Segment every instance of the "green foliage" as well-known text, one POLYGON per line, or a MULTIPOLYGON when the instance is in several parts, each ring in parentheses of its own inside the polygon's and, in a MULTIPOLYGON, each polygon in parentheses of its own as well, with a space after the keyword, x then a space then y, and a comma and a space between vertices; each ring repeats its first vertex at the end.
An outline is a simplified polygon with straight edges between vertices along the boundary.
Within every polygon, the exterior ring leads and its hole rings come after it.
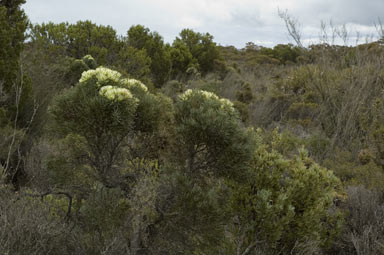
POLYGON ((92 132, 94 139, 98 134, 103 136, 102 131, 111 129, 111 133, 116 134, 125 134, 132 130, 134 113, 136 111, 137 101, 132 95, 123 100, 117 99, 113 93, 112 98, 101 95, 100 89, 107 86, 122 87, 122 82, 120 79, 120 74, 105 68, 100 68, 95 71, 91 70, 83 73, 82 78, 79 85, 71 89, 57 100, 57 104, 51 110, 60 131, 65 134, 70 133, 76 133, 88 138, 87 132, 92 132), (101 127, 94 127, 97 122, 101 127), (87 118, 95 118, 90 121, 87 118), (99 114, 91 114, 96 112, 99 114))
POLYGON ((174 56, 178 57, 182 56, 183 57, 178 59, 172 58, 177 62, 173 62, 173 68, 180 71, 185 72, 188 67, 196 66, 204 74, 214 69, 215 62, 219 57, 219 52, 217 48, 212 36, 208 33, 205 34, 197 33, 190 29, 183 29, 180 33, 180 39, 178 36, 175 40, 173 44, 174 49, 174 56))
POLYGON ((178 101, 175 106, 175 117, 178 147, 181 153, 179 159, 185 160, 187 164, 187 171, 194 174, 199 174, 212 172, 220 176, 231 175, 242 175, 242 170, 249 159, 253 150, 252 135, 248 130, 240 126, 238 112, 233 108, 233 104, 228 99, 221 99, 211 92, 196 90, 187 90, 184 94, 180 95, 178 101))
POLYGON ((156 246, 153 247, 154 253, 164 250, 171 251, 179 251, 185 254, 190 254, 213 253, 218 251, 222 246, 225 239, 225 226, 224 221, 229 220, 228 199, 228 189, 221 180, 210 178, 207 174, 203 180, 187 173, 181 168, 171 165, 164 169, 164 173, 159 180, 159 195, 157 199, 158 210, 163 220, 158 222, 154 229, 156 246))
POLYGON ((234 107, 239 113, 241 120, 246 123, 248 121, 249 117, 249 112, 248 105, 240 101, 235 101, 234 103, 234 107))
POLYGON ((0 105, 0 141, 2 148, 0 154, 0 161, 2 173, 2 181, 11 182, 16 183, 21 170, 20 163, 20 159, 22 152, 22 144, 26 141, 25 136, 33 115, 33 103, 30 97, 32 89, 30 80, 23 70, 22 65, 22 57, 26 36, 25 32, 28 25, 28 20, 21 6, 26 2, 22 0, 11 1, 5 0, 0 2, 0 105))
POLYGON ((87 199, 83 201, 79 212, 80 218, 84 218, 84 222, 86 223, 85 229, 88 234, 94 235, 102 229, 103 235, 103 239, 108 239, 108 235, 113 235, 113 231, 121 225, 126 217, 129 207, 128 201, 122 197, 122 191, 116 188, 112 189, 105 189, 102 184, 96 183, 94 186, 87 199))
POLYGON ((359 152, 358 157, 359 162, 363 165, 367 164, 373 159, 373 155, 371 151, 368 149, 364 149, 359 152))
POLYGON ((175 77, 180 74, 184 73, 190 68, 195 67, 193 68, 198 68, 198 64, 196 59, 193 57, 191 52, 187 45, 182 41, 180 40, 175 40, 173 43, 170 53, 171 54, 172 66, 172 77, 175 77))
POLYGON ((309 131, 320 128, 328 138, 332 138, 332 143, 341 146, 355 146, 352 150, 359 150, 358 146, 362 146, 361 141, 368 138, 369 126, 366 122, 371 122, 375 112, 371 106, 380 92, 378 88, 379 84, 378 80, 381 76, 380 72, 375 71, 371 65, 367 65, 357 68, 345 68, 341 70, 318 64, 319 65, 309 65, 293 68, 288 72, 288 76, 284 78, 279 78, 274 81, 274 86, 270 87, 267 97, 270 97, 269 105, 279 105, 274 110, 273 114, 278 120, 286 123, 295 124, 304 128, 309 131), (367 73, 373 74, 368 76, 370 81, 368 83, 364 80, 367 73))
POLYGON ((272 52, 273 56, 274 57, 280 61, 280 63, 285 64, 286 64, 289 62, 293 63, 296 62, 297 57, 300 55, 300 49, 297 47, 290 44, 285 45, 281 44, 279 44, 274 47, 272 52))
POLYGON ((0 87, 2 91, 0 98, 0 107, 4 107, 7 112, 7 118, 12 120, 16 118, 22 119, 18 126, 19 127, 23 126, 26 116, 19 116, 24 114, 27 115, 24 109, 31 93, 30 79, 25 75, 20 67, 20 60, 24 47, 24 40, 27 38, 25 32, 28 25, 28 20, 21 6, 26 1, 22 0, 10 1, 0 1, 0 87))
POLYGON ((374 118, 372 132, 371 134, 375 153, 376 159, 377 164, 381 166, 384 170, 384 123, 383 112, 384 108, 383 101, 379 99, 377 99, 377 100, 373 106, 374 108, 374 118))
POLYGON ((100 65, 110 64, 116 59, 119 49, 119 44, 117 38, 116 32, 111 26, 99 26, 89 21, 80 21, 75 24, 71 24, 65 23, 55 24, 51 22, 46 24, 45 23, 32 26, 30 34, 33 43, 43 44, 54 52, 58 52, 67 56, 79 59, 87 55, 92 55, 100 65))
POLYGON ((91 69, 95 69, 97 66, 97 64, 94 58, 90 55, 86 55, 81 59, 69 59, 70 63, 69 68, 65 75, 66 81, 72 86, 76 84, 80 78, 83 72, 87 71, 91 69))
POLYGON ((308 244, 316 244, 316 249, 329 245, 340 229, 340 214, 333 211, 333 201, 336 197, 340 182, 329 170, 321 167, 308 158, 305 151, 301 152, 299 156, 292 160, 286 160, 274 150, 268 152, 268 147, 259 143, 250 167, 249 177, 243 182, 234 185, 233 202, 232 206, 238 218, 239 227, 233 233, 241 238, 240 248, 245 250, 249 247, 255 248, 256 244, 264 248, 267 253, 274 254, 277 250, 287 255, 298 247, 302 247, 308 244))
POLYGON ((250 85, 247 83, 243 83, 245 84, 242 84, 240 89, 236 91, 236 99, 241 102, 247 104, 249 104, 253 99, 253 94, 250 85))
POLYGON ((97 174, 98 180, 107 186, 113 186, 120 182, 119 178, 123 170, 119 165, 123 164, 126 159, 122 156, 127 153, 131 156, 127 160, 158 157, 164 142, 168 135, 164 128, 173 122, 171 101, 163 96, 149 93, 147 87, 138 80, 122 78, 121 73, 102 67, 84 72, 78 84, 57 98, 50 110, 53 118, 53 130, 65 137, 75 137, 77 142, 72 144, 72 150, 78 150, 78 156, 82 155, 86 162, 97 174))
POLYGON ((96 59, 98 63, 104 65, 110 63, 110 58, 112 58, 116 50, 116 31, 112 27, 108 26, 99 26, 89 21, 80 21, 75 24, 68 26, 67 31, 68 38, 67 39, 70 43, 68 44, 67 51, 71 56, 77 58, 81 58, 86 55, 92 55, 96 59))
POLYGON ((14 130, 14 128, 13 127, 9 125, 5 125, 5 126, 0 127, 0 142, 1 146, 0 153, 0 159, 4 161, 6 161, 7 157, 14 154, 19 146, 16 145, 20 144, 25 134, 22 130, 14 130))
POLYGON ((380 165, 378 165, 373 161, 367 162, 369 163, 360 164, 356 162, 358 158, 350 152, 341 149, 337 149, 334 153, 333 157, 329 157, 325 160, 323 164, 327 167, 332 169, 337 177, 338 176, 345 186, 357 186, 362 185, 367 188, 372 189, 382 190, 384 183, 384 174, 380 165))
POLYGON ((25 32, 28 24, 28 20, 22 8, 21 10, 21 5, 25 3, 25 0, 17 0, 13 1, 9 0, 4 0, 0 2, 0 78, 0 84, 8 93, 14 85, 19 75, 20 54, 21 54, 24 46, 25 32))
POLYGON ((110 170, 118 155, 121 144, 124 138, 128 136, 134 129, 135 115, 139 100, 130 93, 128 89, 122 88, 127 85, 127 80, 122 79, 120 73, 104 68, 84 72, 78 85, 70 89, 58 98, 50 110, 54 120, 55 126, 55 130, 64 135, 71 134, 79 135, 85 139, 85 143, 90 153, 88 157, 89 162, 103 180, 108 183, 106 175, 110 170))
POLYGON ((130 28, 127 33, 127 45, 140 50, 144 49, 151 60, 150 67, 152 76, 156 87, 161 87, 169 78, 170 73, 171 69, 171 57, 170 52, 168 46, 164 44, 163 39, 157 32, 150 32, 150 30, 141 25, 137 25, 130 28))
POLYGON ((116 64, 119 69, 120 70, 133 78, 138 79, 144 81, 149 80, 150 76, 151 58, 147 54, 146 50, 144 49, 139 50, 131 46, 125 46, 121 48, 119 53, 119 57, 116 64))

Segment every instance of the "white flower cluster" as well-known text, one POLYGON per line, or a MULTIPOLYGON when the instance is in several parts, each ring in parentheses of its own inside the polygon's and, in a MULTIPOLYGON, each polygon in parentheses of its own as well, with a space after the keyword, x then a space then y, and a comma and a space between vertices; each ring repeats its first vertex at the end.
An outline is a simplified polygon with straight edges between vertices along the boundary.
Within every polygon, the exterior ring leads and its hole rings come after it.
POLYGON ((97 86, 99 89, 99 94, 111 100, 120 101, 132 99, 139 100, 131 95, 131 91, 135 93, 138 90, 143 92, 147 92, 148 88, 144 84, 137 80, 133 79, 122 79, 122 75, 118 72, 104 67, 98 67, 97 69, 84 72, 83 73, 79 81, 81 83, 86 83, 92 79, 96 82, 97 86))
POLYGON ((80 83, 84 83, 88 82, 91 78, 96 78, 98 87, 101 87, 107 84, 112 82, 114 83, 118 83, 121 78, 121 74, 119 72, 103 67, 99 67, 96 69, 83 72, 81 77, 79 81, 80 83))
POLYGON ((194 93, 197 94, 198 94, 208 99, 220 100, 219 99, 219 97, 215 94, 214 93, 201 90, 194 90, 188 89, 182 94, 178 97, 182 100, 188 100, 194 93))
POLYGON ((133 99, 133 97, 131 93, 128 89, 111 86, 104 86, 100 89, 99 93, 100 95, 105 97, 110 100, 122 101, 125 100, 133 99))
POLYGON ((193 94, 194 93, 201 95, 208 99, 210 99, 219 100, 218 96, 215 94, 211 92, 200 90, 194 90, 188 89, 181 95, 178 97, 182 100, 188 100, 193 94))
POLYGON ((179 95, 179 98, 184 101, 188 100, 192 94, 194 92, 190 89, 186 90, 183 94, 179 95))
POLYGON ((219 101, 221 104, 221 108, 226 109, 231 111, 234 110, 233 105, 233 103, 229 100, 224 98, 220 98, 215 94, 214 93, 201 90, 193 90, 189 89, 179 96, 180 99, 184 101, 188 100, 194 93, 198 94, 208 99, 219 101))
POLYGON ((142 82, 135 79, 123 79, 122 82, 123 86, 127 87, 129 89, 137 89, 147 93, 148 89, 142 82))
POLYGON ((90 55, 85 55, 83 58, 83 60, 88 61, 95 61, 93 57, 90 55))
POLYGON ((220 101, 222 103, 222 107, 229 107, 233 108, 234 107, 233 103, 229 100, 224 98, 221 98, 220 101))

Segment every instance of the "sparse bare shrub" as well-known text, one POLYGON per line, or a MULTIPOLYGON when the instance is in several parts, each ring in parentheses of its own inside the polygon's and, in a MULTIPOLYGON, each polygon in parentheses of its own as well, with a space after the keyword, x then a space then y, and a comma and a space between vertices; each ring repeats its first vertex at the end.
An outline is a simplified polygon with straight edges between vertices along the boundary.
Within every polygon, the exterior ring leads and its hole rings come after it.
POLYGON ((369 190, 361 186, 351 186, 347 188, 347 198, 343 206, 346 212, 346 216, 343 234, 337 243, 335 254, 341 254, 350 255, 354 254, 359 255, 377 255, 384 254, 384 206, 383 193, 373 190, 369 190))
POLYGON ((50 174, 49 163, 49 157, 53 155, 55 150, 54 146, 46 141, 42 140, 33 145, 26 157, 24 161, 25 161, 24 166, 24 170, 28 177, 28 181, 27 185, 32 186, 40 190, 47 190, 52 182, 50 174))
POLYGON ((50 207, 43 201, 38 198, 31 197, 20 194, 15 194, 2 186, 0 197, 0 254, 34 255, 47 254, 72 254, 74 241, 71 236, 70 231, 71 226, 66 223, 61 219, 54 216, 50 213, 50 207))

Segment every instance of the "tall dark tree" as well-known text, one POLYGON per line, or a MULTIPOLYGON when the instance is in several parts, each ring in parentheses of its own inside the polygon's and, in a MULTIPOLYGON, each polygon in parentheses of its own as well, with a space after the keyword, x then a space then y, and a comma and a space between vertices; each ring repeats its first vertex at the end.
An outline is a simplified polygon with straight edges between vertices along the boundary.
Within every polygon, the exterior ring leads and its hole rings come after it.
POLYGON ((8 92, 16 80, 19 68, 19 63, 20 55, 22 51, 25 38, 25 32, 28 24, 28 20, 22 8, 21 10, 21 5, 25 3, 25 0, 0 0, 0 87, 8 92))
POLYGON ((28 128, 26 123, 27 118, 31 121, 30 117, 26 117, 27 112, 22 109, 27 109, 26 104, 30 90, 30 84, 21 67, 21 55, 26 37, 25 33, 28 23, 28 19, 20 5, 25 4, 25 0, 1 0, 0 3, 0 110, 1 114, 0 121, 0 142, 2 149, 0 152, 0 174, 3 181, 17 183, 17 179, 19 174, 22 151, 21 144, 28 128))
POLYGON ((58 54, 80 59, 86 55, 92 55, 100 65, 110 65, 116 60, 120 47, 116 32, 112 27, 108 26, 98 25, 88 20, 85 21, 79 21, 75 24, 63 23, 55 24, 51 22, 47 23, 39 24, 32 26, 30 31, 32 44, 35 45, 43 45, 51 51, 51 54, 58 54))
POLYGON ((160 87, 166 82, 169 78, 171 67, 171 60, 170 49, 164 42, 162 37, 156 32, 150 32, 150 30, 141 25, 137 25, 130 28, 127 33, 128 38, 127 39, 128 45, 140 50, 145 49, 148 55, 151 59, 151 63, 150 67, 153 79, 155 86, 160 87))
POLYGON ((213 70, 215 62, 219 57, 219 52, 215 42, 213 42, 213 36, 208 33, 204 34, 196 32, 190 29, 183 29, 180 33, 180 38, 176 38, 174 42, 174 47, 180 48, 180 45, 183 44, 188 48, 190 52, 193 57, 198 62, 199 68, 202 73, 206 73, 213 70))

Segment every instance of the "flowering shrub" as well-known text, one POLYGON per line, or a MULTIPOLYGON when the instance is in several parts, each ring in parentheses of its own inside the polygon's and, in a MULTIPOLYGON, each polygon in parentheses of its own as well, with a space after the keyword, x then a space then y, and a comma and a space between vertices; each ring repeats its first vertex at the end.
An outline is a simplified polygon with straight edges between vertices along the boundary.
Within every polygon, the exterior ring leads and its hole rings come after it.
POLYGON ((110 100, 122 101, 125 100, 133 99, 133 97, 131 93, 128 89, 115 87, 111 86, 103 86, 99 91, 99 93, 100 95, 105 97, 110 100))
MULTIPOLYGON (((149 93, 147 87, 139 81, 132 79, 126 79, 118 72, 102 67, 84 72, 78 84, 57 98, 50 110, 54 119, 55 129, 64 137, 73 136, 78 137, 78 142, 83 151, 80 153, 86 155, 85 162, 97 173, 98 181, 109 187, 120 177, 116 169, 118 164, 123 164, 124 144, 132 143, 131 150, 141 150, 132 154, 144 157, 144 151, 158 150, 159 145, 166 134, 155 136, 153 134, 165 129, 161 127, 172 120, 172 106, 171 101, 161 96, 149 93), (152 140, 144 142, 147 137, 152 140)), ((75 143, 70 145, 76 153, 75 143)))
POLYGON ((187 101, 194 100, 201 101, 201 103, 210 101, 220 105, 220 108, 225 110, 229 112, 234 112, 235 110, 233 103, 229 100, 224 98, 220 98, 215 94, 214 93, 202 90, 194 90, 188 89, 182 94, 178 97, 183 101, 187 101))
POLYGON ((122 85, 128 89, 139 92, 148 92, 148 88, 141 82, 135 79, 122 79, 122 85))
POLYGON ((88 82, 92 79, 96 79, 96 83, 99 88, 105 86, 113 84, 117 84, 119 83, 121 79, 121 75, 119 72, 103 67, 98 67, 97 69, 84 72, 83 73, 79 81, 81 83, 79 84, 84 84, 88 82))
POLYGON ((179 136, 178 141, 182 143, 183 147, 187 149, 179 158, 187 157, 190 165, 189 171, 200 171, 202 168, 211 170, 220 175, 242 174, 241 169, 246 161, 251 157, 252 145, 252 137, 247 129, 243 128, 239 125, 240 118, 232 103, 226 99, 221 99, 213 93, 200 90, 188 90, 179 96, 179 101, 175 104, 176 111, 175 118, 177 123, 176 129, 179 136))
POLYGON ((95 68, 96 66, 96 62, 94 58, 90 55, 85 55, 82 59, 83 62, 90 68, 95 68))
POLYGON ((100 67, 96 69, 83 72, 83 73, 79 81, 80 84, 84 84, 91 83, 92 79, 96 82, 96 86, 99 90, 99 95, 113 101, 120 101, 132 99, 139 100, 134 98, 131 92, 131 90, 136 94, 142 94, 148 92, 148 88, 141 82, 137 80, 133 79, 128 79, 122 78, 120 73, 116 71, 104 67, 100 67))
POLYGON ((180 99, 183 100, 187 100, 197 94, 202 96, 206 98, 206 99, 210 99, 219 100, 219 97, 215 94, 211 92, 200 90, 195 90, 187 89, 181 96, 180 94, 180 99))

